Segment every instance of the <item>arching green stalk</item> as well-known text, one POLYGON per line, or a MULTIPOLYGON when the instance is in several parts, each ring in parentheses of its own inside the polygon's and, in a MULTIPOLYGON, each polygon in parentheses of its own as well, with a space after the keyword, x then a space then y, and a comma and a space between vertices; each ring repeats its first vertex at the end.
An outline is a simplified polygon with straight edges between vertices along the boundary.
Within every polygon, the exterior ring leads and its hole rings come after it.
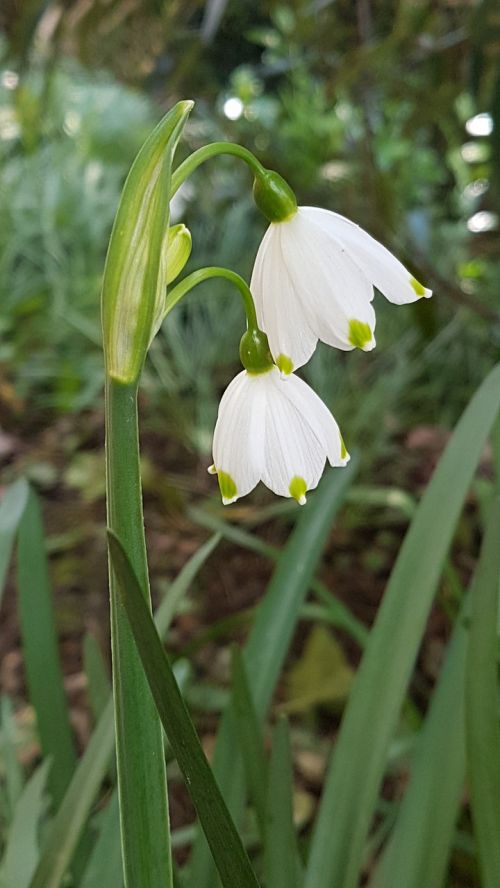
POLYGON ((193 272, 175 286, 167 295, 165 318, 184 296, 197 285, 207 280, 215 278, 222 278, 228 280, 236 286, 242 296, 249 329, 258 329, 258 326, 254 302, 249 286, 239 274, 223 267, 206 267, 193 272))
POLYGON ((263 176, 266 170, 253 154, 247 149, 235 143, 227 142, 214 142, 199 149, 194 152, 182 163, 172 175, 170 197, 174 195, 181 185, 202 163, 211 158, 223 154, 235 156, 244 161, 256 176, 263 176))

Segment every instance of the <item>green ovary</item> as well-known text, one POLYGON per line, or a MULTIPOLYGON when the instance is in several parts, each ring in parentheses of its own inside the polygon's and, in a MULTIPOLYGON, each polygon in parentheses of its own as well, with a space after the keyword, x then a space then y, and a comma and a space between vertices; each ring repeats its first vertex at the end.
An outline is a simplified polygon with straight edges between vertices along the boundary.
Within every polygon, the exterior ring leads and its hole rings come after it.
POLYGON ((291 481, 289 486, 289 490, 290 494, 297 502, 301 503, 305 503, 305 495, 307 491, 307 483, 302 477, 298 476, 294 476, 291 481))
POLYGON ((223 471, 218 471, 218 480, 221 493, 224 500, 231 500, 237 497, 237 487, 232 477, 227 473, 223 471))
POLYGON ((410 280, 410 284, 418 297, 421 297, 425 296, 425 288, 416 278, 412 277, 410 280))
POLYGON ((355 347, 362 349, 372 340, 372 332, 368 323, 353 319, 349 321, 349 334, 348 339, 349 343, 355 347))
POLYGON ((286 375, 290 375, 293 371, 294 366, 291 358, 284 354, 280 354, 276 360, 276 364, 279 369, 282 373, 286 375))

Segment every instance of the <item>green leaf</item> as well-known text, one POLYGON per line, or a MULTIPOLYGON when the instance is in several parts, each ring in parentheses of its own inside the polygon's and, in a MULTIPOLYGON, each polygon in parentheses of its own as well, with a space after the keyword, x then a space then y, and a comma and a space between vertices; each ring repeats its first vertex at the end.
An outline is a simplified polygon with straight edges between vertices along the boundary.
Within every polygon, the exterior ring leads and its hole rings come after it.
POLYGON ((27 483, 23 478, 7 488, 0 505, 0 606, 2 600, 5 581, 18 525, 27 503, 29 488, 27 483))
POLYGON ((472 609, 466 679, 466 719, 467 759, 473 821, 478 846, 480 867, 483 879, 484 888, 497 888, 500 870, 500 729, 498 721, 497 632, 498 600, 500 588, 500 548, 498 538, 500 523, 500 499, 497 495, 492 504, 477 574, 472 593, 472 609))
MULTIPOLYGON (((112 760, 114 742, 113 701, 109 699, 82 757, 74 773, 64 799, 51 825, 38 867, 37 876, 30 888, 59 888, 67 870, 92 806, 112 760)), ((159 610, 163 608, 160 620, 164 634, 168 629, 170 620, 176 609, 166 603, 172 593, 177 597, 184 593, 196 574, 219 540, 217 536, 207 541, 189 560, 178 575, 159 610)), ((109 814, 106 823, 106 831, 112 833, 114 821, 116 831, 113 848, 120 847, 119 823, 109 814)), ((106 840, 109 849, 112 838, 107 833, 106 840)))
POLYGON ((120 598, 128 617, 130 626, 161 721, 185 781, 211 849, 224 888, 258 888, 258 884, 240 838, 235 828, 206 758, 187 710, 148 608, 142 590, 119 540, 109 530, 108 541, 112 564, 119 580, 118 587, 120 598))
POLYGON ((415 749, 409 785, 397 816, 397 821, 370 888, 442 888, 445 880, 446 870, 465 781, 465 722, 464 689, 465 665, 468 637, 462 613, 457 619, 452 639, 449 645, 439 681, 415 749))
POLYGON ((87 688, 89 699, 91 709, 95 719, 98 720, 108 703, 111 691, 111 684, 101 650, 94 635, 86 633, 83 640, 83 664, 84 670, 87 680, 87 688))
POLYGON ((383 775, 388 746, 394 730, 445 558, 470 484, 500 405, 500 366, 496 366, 478 390, 460 420, 422 500, 403 543, 353 686, 333 755, 312 840, 305 888, 355 888, 362 864, 364 845, 371 821, 378 791, 383 775))
POLYGON ((76 762, 76 757, 63 683, 54 618, 51 586, 49 576, 40 506, 34 491, 30 489, 18 532, 17 564, 18 576, 18 608, 29 694, 36 713, 38 731, 43 755, 52 759, 52 765, 49 782, 54 804, 59 804, 70 781, 76 762))
POLYGON ((275 888, 298 888, 299 884, 298 853, 293 818, 293 772, 287 718, 281 717, 278 721, 274 731, 269 777, 266 813, 266 833, 265 856, 266 885, 275 888))
POLYGON ((194 579, 206 561, 218 545, 221 539, 220 533, 216 533, 200 546, 183 567, 171 585, 161 602, 155 614, 155 623, 161 638, 165 636, 181 602, 194 579))
POLYGON ((118 793, 116 789, 112 794, 105 809, 99 817, 99 833, 86 868, 79 888, 98 888, 98 886, 105 886, 105 888, 123 888, 123 876, 119 820, 119 808, 118 793))
POLYGON ((235 727, 239 748, 241 752, 250 796, 255 808, 262 842, 264 845, 266 832, 267 764, 264 749, 261 726, 257 717, 241 650, 235 645, 232 652, 232 675, 233 689, 232 702, 235 719, 235 727))
MULTIPOLYGON (((358 461, 354 455, 346 469, 327 471, 317 491, 309 496, 307 504, 301 508, 296 526, 280 556, 274 573, 265 595, 257 609, 253 625, 244 652, 246 669, 258 719, 263 721, 274 691, 299 618, 301 608, 309 589, 335 516, 356 473, 358 461)), ((232 712, 230 708, 221 720, 215 751, 213 767, 219 785, 230 810, 235 818, 240 816, 244 806, 245 784, 241 758, 235 755, 235 742, 232 712)), ((199 836, 194 844, 190 869, 190 883, 198 888, 212 888, 213 882, 212 870, 205 842, 199 836)))
POLYGON ((8 833, 4 859, 4 877, 6 885, 18 888, 28 888, 39 857, 39 833, 40 825, 48 803, 48 797, 46 793, 46 786, 51 762, 47 758, 35 771, 26 784, 16 806, 11 826, 8 833))
POLYGON ((12 817, 23 788, 23 772, 17 756, 15 741, 16 724, 11 700, 6 696, 1 696, 0 701, 1 729, 0 740, 0 749, 5 774, 6 796, 7 809, 3 815, 8 823, 12 817))
POLYGON ((59 888, 67 870, 90 810, 108 768, 113 749, 114 729, 112 700, 110 700, 93 733, 83 756, 78 763, 64 798, 52 822, 40 859, 29 888, 59 888))

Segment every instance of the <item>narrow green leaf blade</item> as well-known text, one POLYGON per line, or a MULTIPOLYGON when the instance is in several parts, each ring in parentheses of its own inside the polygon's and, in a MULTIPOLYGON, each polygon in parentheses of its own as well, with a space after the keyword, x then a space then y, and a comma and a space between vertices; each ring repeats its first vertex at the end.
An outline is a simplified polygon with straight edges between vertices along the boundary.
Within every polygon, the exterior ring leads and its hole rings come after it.
POLYGON ((257 717, 241 650, 235 645, 232 656, 232 667, 233 693, 232 700, 235 719, 235 727, 239 746, 243 759, 244 769, 250 797, 254 805, 261 835, 261 841, 265 843, 266 826, 267 766, 264 750, 261 726, 257 717))
POLYGON ((280 717, 274 731, 269 777, 266 816, 266 833, 265 856, 266 885, 276 888, 298 888, 298 853, 293 818, 293 775, 288 723, 285 717, 280 717))
POLYGON ((442 888, 465 780, 465 727, 464 682, 468 634, 462 613, 458 618, 436 690, 414 753, 410 782, 401 806, 394 829, 370 888, 442 888))
POLYGON ((500 587, 500 549, 498 537, 500 524, 500 499, 497 495, 492 504, 476 580, 473 587, 469 650, 467 658, 466 689, 466 718, 467 758, 473 819, 479 854, 480 867, 485 888, 498 888, 500 868, 500 729, 498 720, 497 633, 498 598, 500 587))
POLYGON ((383 774, 388 745, 394 729, 444 562, 465 497, 500 405, 500 365, 496 365, 479 389, 460 420, 422 500, 400 551, 347 705, 326 783, 311 845, 305 888, 355 888, 362 864, 363 850, 383 774))
MULTIPOLYGON (((335 517, 356 474, 359 461, 353 454, 349 465, 340 471, 332 469, 326 472, 318 489, 302 508, 296 525, 278 560, 274 574, 256 613, 254 623, 244 650, 245 663, 258 720, 263 721, 277 683, 303 605, 335 517)), ((244 806, 245 784, 241 758, 235 755, 235 740, 232 708, 221 717, 213 764, 215 775, 230 811, 236 819, 240 816, 244 806)), ((205 841, 200 833, 194 844, 190 869, 190 883, 200 888, 213 888, 213 873, 205 841)))
POLYGON ((212 851, 224 888, 258 888, 258 884, 239 836, 232 821, 202 748, 172 671, 150 613, 146 604, 142 590, 119 540, 112 533, 108 532, 109 549, 114 570, 119 578, 118 588, 157 709, 165 731, 184 778, 212 851))
POLYGON ((112 794, 106 808, 101 815, 99 833, 86 868, 79 888, 98 888, 98 886, 105 886, 105 888, 123 888, 123 876, 121 846, 119 826, 119 810, 118 793, 116 789, 112 794))
POLYGON ((17 561, 18 579, 18 608, 30 699, 35 709, 41 746, 44 757, 51 757, 53 765, 48 779, 54 803, 59 804, 69 783, 76 764, 76 756, 63 683, 54 617, 51 586, 49 576, 40 506, 34 490, 30 490, 25 508, 19 525, 17 561))
POLYGON ((0 751, 5 774, 6 802, 6 809, 3 813, 4 820, 9 823, 23 789, 23 771, 17 756, 15 742, 16 725, 13 708, 10 698, 6 696, 1 696, 0 701, 1 731, 0 736, 0 751))
POLYGON ((2 601, 4 586, 13 546, 19 522, 26 506, 29 490, 28 484, 23 478, 7 488, 0 505, 0 606, 2 601))
POLYGON ((16 807, 13 820, 7 838, 4 861, 4 876, 6 885, 18 888, 28 888, 39 857, 39 827, 49 799, 46 794, 46 785, 51 763, 47 758, 35 771, 24 788, 16 807))
POLYGON ((83 662, 84 670, 87 680, 87 688, 91 709, 95 719, 98 720, 105 708, 110 696, 111 690, 111 684, 101 651, 95 636, 87 632, 83 640, 83 662))
POLYGON ((113 704, 110 700, 93 733, 84 754, 78 763, 64 798, 52 822, 40 859, 29 888, 59 888, 68 868, 90 810, 109 765, 113 749, 114 737, 113 704))

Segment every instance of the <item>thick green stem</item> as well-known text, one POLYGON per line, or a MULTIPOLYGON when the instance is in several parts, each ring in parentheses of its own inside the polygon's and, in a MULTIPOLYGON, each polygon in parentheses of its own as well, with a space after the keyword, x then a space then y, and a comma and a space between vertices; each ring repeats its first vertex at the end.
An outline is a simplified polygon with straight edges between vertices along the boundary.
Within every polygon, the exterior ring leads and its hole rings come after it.
MULTIPOLYGON (((165 766, 161 726, 123 608, 119 603, 118 580, 110 568, 111 631, 118 781, 125 888, 170 888, 172 881, 165 766)), ((146 550, 144 534, 140 473, 137 407, 137 384, 126 385, 108 378, 106 390, 106 440, 108 525, 122 540, 147 600, 150 601, 146 550)))
POLYGON ((202 147, 189 156, 177 169, 172 175, 170 197, 174 195, 181 185, 192 173, 200 164, 213 157, 223 154, 236 156, 247 164, 256 176, 261 176, 265 174, 265 169, 253 154, 247 149, 237 144, 229 142, 216 142, 202 147))
POLYGON ((258 329, 255 307, 252 295, 248 285, 241 276, 234 272, 223 267, 207 267, 198 270, 190 274, 172 289, 167 295, 165 317, 166 317, 179 301, 193 288, 206 280, 219 277, 227 280, 234 284, 238 289, 242 297, 243 301, 249 329, 258 329))

